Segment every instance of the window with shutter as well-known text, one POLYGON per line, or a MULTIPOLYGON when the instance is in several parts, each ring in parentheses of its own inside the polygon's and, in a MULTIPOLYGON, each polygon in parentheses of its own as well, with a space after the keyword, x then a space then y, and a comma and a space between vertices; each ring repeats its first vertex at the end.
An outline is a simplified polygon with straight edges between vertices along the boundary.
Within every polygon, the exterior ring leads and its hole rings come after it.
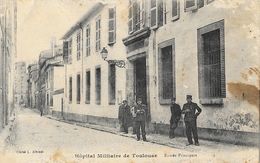
MULTIPOLYGON (((202 104, 208 104, 210 102, 204 99, 213 99, 224 98, 226 97, 225 78, 225 65, 224 42, 224 22, 223 20, 198 29, 198 56, 199 62, 198 60, 199 66, 199 93, 202 104)), ((212 101, 210 104, 213 104, 212 101)))
POLYGON ((64 63, 66 63, 67 65, 68 61, 68 41, 64 41, 63 44, 63 57, 64 63))
POLYGON ((68 42, 68 63, 71 64, 72 62, 72 37, 68 42))
POLYGON ((145 18, 146 20, 145 15, 145 0, 141 0, 140 5, 140 16, 141 28, 145 27, 145 18))
POLYGON ((90 25, 87 25, 86 30, 86 56, 90 56, 90 49, 91 51, 90 46, 90 25))
POLYGON ((77 34, 77 60, 79 60, 81 56, 81 31, 79 30, 77 34))
POLYGON ((101 48, 101 39, 100 41, 101 35, 101 30, 100 32, 101 28, 100 30, 101 26, 101 19, 99 15, 96 20, 96 52, 99 52, 101 48))
POLYGON ((158 27, 158 22, 157 24, 158 20, 157 22, 158 17, 157 8, 157 1, 155 0, 150 0, 150 18, 151 16, 150 21, 150 27, 153 29, 158 27))
POLYGON ((158 14, 158 24, 159 28, 161 26, 163 26, 164 22, 164 15, 165 17, 167 16, 163 13, 165 13, 164 10, 164 5, 163 0, 157 0, 157 4, 158 8, 157 6, 158 14))
POLYGON ((197 4, 197 0, 185 0, 184 2, 184 6, 185 12, 192 11, 196 9, 197 9, 198 5, 197 4))
POLYGON ((128 20, 128 28, 129 34, 133 32, 133 4, 132 0, 129 0, 129 5, 128 20))
POLYGON ((109 15, 108 34, 108 44, 111 45, 115 43, 116 41, 116 9, 115 7, 113 8, 109 8, 109 12, 108 16, 109 15))
POLYGON ((179 19, 180 13, 180 7, 179 0, 172 0, 172 21, 179 19))

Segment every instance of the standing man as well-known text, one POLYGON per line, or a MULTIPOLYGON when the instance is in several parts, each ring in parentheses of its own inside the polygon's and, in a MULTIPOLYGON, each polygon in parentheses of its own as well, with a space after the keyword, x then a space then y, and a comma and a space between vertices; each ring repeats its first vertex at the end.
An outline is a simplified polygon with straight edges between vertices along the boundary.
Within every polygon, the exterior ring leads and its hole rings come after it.
POLYGON ((130 108, 128 104, 127 100, 123 100, 123 101, 119 108, 119 116, 118 114, 119 123, 122 125, 119 127, 123 129, 123 132, 128 133, 128 128, 130 124, 131 118, 130 108))
POLYGON ((135 128, 137 136, 137 141, 141 140, 140 139, 140 129, 141 129, 143 141, 147 141, 146 138, 145 125, 147 109, 146 110, 146 105, 142 104, 142 100, 143 99, 139 98, 138 97, 137 104, 134 109, 135 115, 136 113, 135 122, 136 126, 135 128))
POLYGON ((186 145, 190 145, 193 144, 192 137, 191 133, 193 136, 195 143, 196 146, 199 146, 197 130, 197 118, 199 114, 200 114, 202 110, 201 109, 197 104, 192 102, 192 97, 191 95, 187 95, 186 97, 187 103, 186 102, 183 106, 182 113, 185 114, 184 118, 186 129, 186 133, 188 140, 188 144, 186 145))
POLYGON ((169 138, 171 139, 175 137, 174 132, 174 130, 178 127, 178 123, 181 117, 181 110, 180 105, 176 104, 176 99, 175 97, 171 99, 171 104, 170 108, 171 112, 170 127, 169 138))

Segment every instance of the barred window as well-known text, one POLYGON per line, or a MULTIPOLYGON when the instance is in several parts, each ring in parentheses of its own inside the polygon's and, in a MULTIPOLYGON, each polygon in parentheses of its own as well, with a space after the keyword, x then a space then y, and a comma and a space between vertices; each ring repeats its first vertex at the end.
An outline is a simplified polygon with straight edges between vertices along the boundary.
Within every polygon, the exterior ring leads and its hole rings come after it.
POLYGON ((69 101, 71 104, 72 100, 72 77, 69 77, 69 101))
POLYGON ((211 24, 202 28, 198 29, 198 38, 199 44, 198 42, 199 74, 199 94, 201 99, 214 98, 223 98, 226 96, 225 89, 225 67, 224 44, 224 21, 219 21, 219 22, 211 24))
POLYGON ((86 74, 86 96, 85 103, 89 104, 90 102, 90 98, 91 92, 90 88, 91 90, 91 75, 90 71, 87 71, 86 74))
POLYGON ((76 100, 77 98, 77 103, 79 104, 81 100, 80 86, 80 79, 81 81, 80 74, 77 74, 77 79, 76 77, 77 81, 77 95, 76 100))
POLYGON ((95 85, 96 91, 96 104, 98 104, 98 106, 101 102, 101 68, 99 67, 97 68, 96 69, 95 75, 96 79, 95 85))

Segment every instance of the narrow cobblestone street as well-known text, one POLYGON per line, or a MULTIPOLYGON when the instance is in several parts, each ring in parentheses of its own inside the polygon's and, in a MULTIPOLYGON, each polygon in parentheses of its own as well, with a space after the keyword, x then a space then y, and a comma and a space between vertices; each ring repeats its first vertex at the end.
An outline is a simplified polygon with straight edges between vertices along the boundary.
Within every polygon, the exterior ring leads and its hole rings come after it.
POLYGON ((193 152, 187 149, 177 149, 142 141, 138 142, 133 139, 95 130, 61 122, 42 117, 37 113, 29 109, 21 109, 16 120, 16 125, 13 132, 15 136, 14 142, 11 142, 6 150, 4 157, 1 157, 0 163, 7 159, 16 162, 79 162, 113 162, 117 161, 130 162, 133 160, 141 162, 156 162, 160 159, 164 159, 167 162, 177 161, 184 162, 188 162, 192 158, 193 162, 228 161, 229 159, 234 161, 233 155, 237 157, 236 161, 240 162, 244 161, 253 162, 258 159, 258 152, 257 148, 252 148, 248 149, 247 147, 231 148, 228 144, 226 148, 229 150, 229 154, 220 149, 211 152, 205 152, 205 150, 200 150, 204 146, 194 147, 195 151, 193 152), (120 155, 121 157, 117 159, 111 159, 111 157, 120 157, 114 155, 120 155), (130 158, 124 158, 124 154, 128 154, 130 158), (97 154, 104 154, 101 159, 97 154))

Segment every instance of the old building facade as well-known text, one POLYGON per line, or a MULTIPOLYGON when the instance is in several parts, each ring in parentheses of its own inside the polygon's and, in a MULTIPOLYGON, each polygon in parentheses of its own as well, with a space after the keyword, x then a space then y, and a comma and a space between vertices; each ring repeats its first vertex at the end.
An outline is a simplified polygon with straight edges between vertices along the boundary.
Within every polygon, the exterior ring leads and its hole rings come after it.
POLYGON ((37 97, 36 94, 37 86, 37 82, 36 82, 38 78, 38 64, 36 63, 32 64, 29 64, 27 68, 28 72, 28 81, 27 79, 28 85, 28 107, 32 108, 36 108, 36 101, 37 97))
MULTIPOLYGON (((149 131, 164 134, 168 134, 170 115, 170 101, 172 97, 176 97, 178 103, 182 106, 186 101, 186 95, 191 94, 194 100, 203 110, 198 119, 199 137, 213 140, 256 144, 259 131, 259 69, 257 57, 256 33, 252 32, 257 28, 251 22, 256 23, 256 19, 248 9, 257 3, 244 1, 234 4, 228 4, 222 1, 214 0, 131 0, 126 4, 116 0, 114 4, 97 3, 63 36, 64 43, 65 73, 64 109, 63 116, 68 119, 106 125, 115 127, 117 122, 118 104, 123 99, 127 99, 132 105, 137 98, 141 98, 148 108, 148 117, 149 131), (104 46, 108 53, 108 59, 119 59, 124 60, 126 64, 125 69, 104 61, 100 55, 104 46), (240 15, 245 12, 250 18, 246 21, 241 21, 240 15), (127 19, 124 13, 128 10, 127 19), (226 135, 233 135, 227 139, 226 135)), ((184 126, 181 122, 178 131, 179 135, 184 135, 184 126)), ((61 109, 54 114, 61 115, 61 109)))

